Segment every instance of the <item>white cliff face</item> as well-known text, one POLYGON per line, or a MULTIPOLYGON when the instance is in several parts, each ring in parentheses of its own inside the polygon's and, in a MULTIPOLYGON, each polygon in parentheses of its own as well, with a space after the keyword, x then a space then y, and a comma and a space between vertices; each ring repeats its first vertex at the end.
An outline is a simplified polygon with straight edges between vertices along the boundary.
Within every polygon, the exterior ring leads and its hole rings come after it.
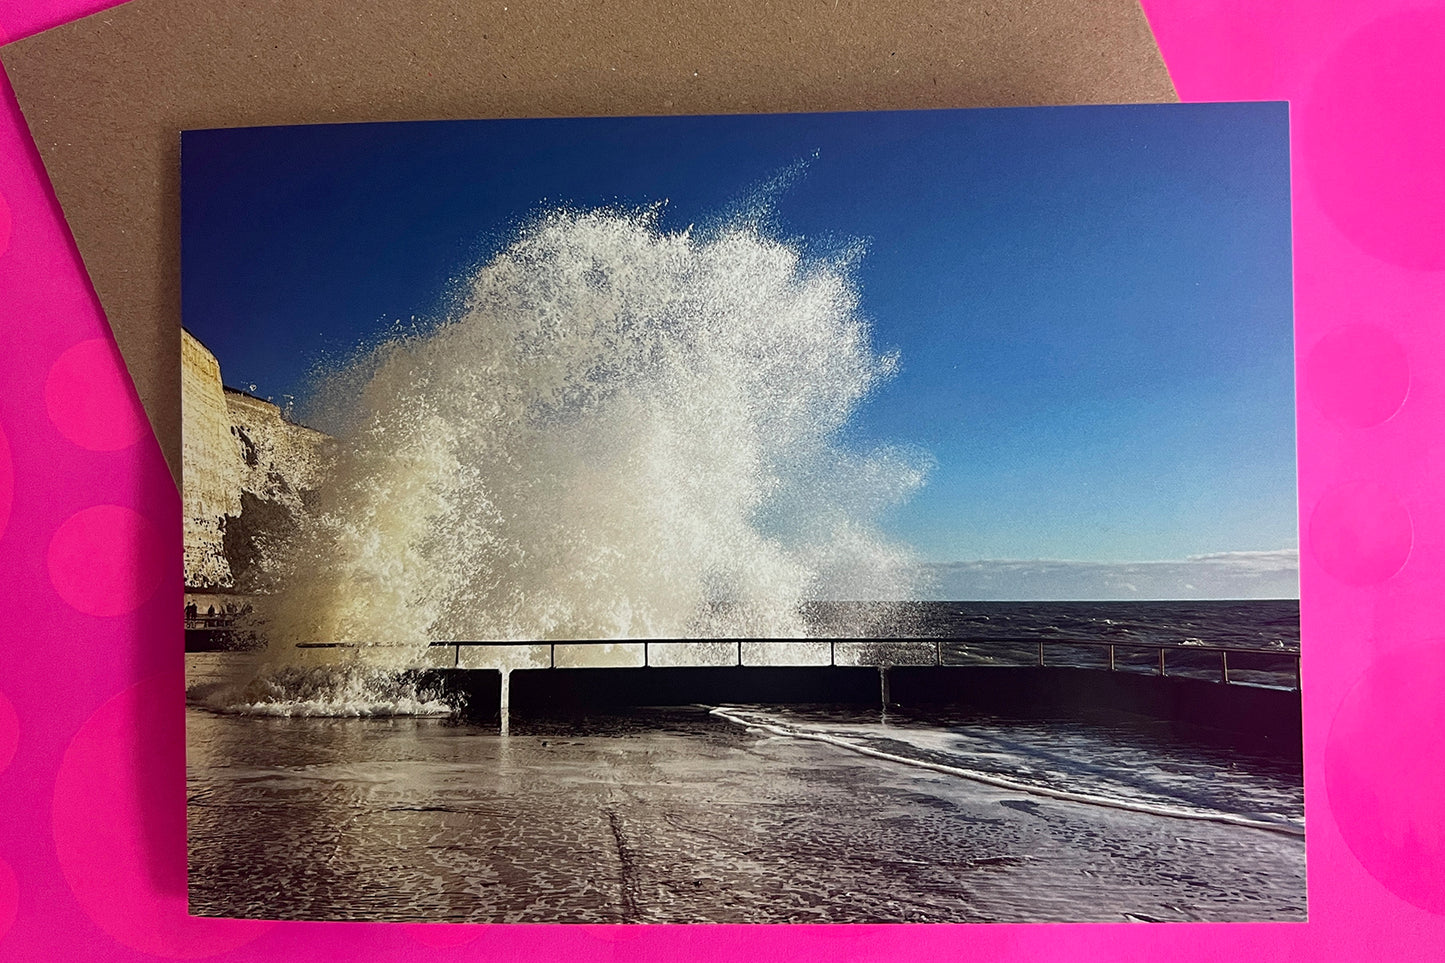
POLYGON ((240 494, 235 464, 238 452, 230 428, 218 361, 201 343, 183 329, 181 343, 182 431, 182 496, 184 519, 184 567, 187 587, 229 587, 232 575, 222 549, 221 518, 240 515, 240 494))
POLYGON ((305 494, 317 485, 323 470, 325 434, 286 421, 275 405, 223 387, 218 361, 196 338, 182 331, 182 392, 184 556, 186 586, 194 588, 224 588, 245 591, 260 588, 258 561, 267 539, 283 537, 294 521, 305 494))
POLYGON ((313 489, 320 479, 321 467, 320 448, 326 436, 309 428, 286 421, 277 406, 233 390, 225 389, 225 401, 233 447, 240 456, 235 470, 240 491, 294 509, 300 509, 302 493, 313 489))

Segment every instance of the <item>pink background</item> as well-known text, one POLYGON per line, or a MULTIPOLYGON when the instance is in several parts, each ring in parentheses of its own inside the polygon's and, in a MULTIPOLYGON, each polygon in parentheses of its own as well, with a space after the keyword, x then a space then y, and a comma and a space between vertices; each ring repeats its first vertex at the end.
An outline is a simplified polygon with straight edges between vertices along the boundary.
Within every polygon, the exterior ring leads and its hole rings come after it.
MULTIPOLYGON (((1008 960, 1387 958, 1396 963, 1445 955, 1445 630, 1445 499, 1445 243, 1445 8, 1383 0, 1146 0, 1144 5, 1183 100, 1290 99, 1292 106, 1310 923, 1304 924, 758 927, 431 926, 266 923, 193 919, 184 914, 184 815, 178 497, 127 378, 8 84, 0 92, 0 639, 0 960, 470 960, 500 958, 777 960, 904 959, 959 955, 1008 960)), ((108 5, 102 0, 0 0, 0 36, 18 38, 108 5)))

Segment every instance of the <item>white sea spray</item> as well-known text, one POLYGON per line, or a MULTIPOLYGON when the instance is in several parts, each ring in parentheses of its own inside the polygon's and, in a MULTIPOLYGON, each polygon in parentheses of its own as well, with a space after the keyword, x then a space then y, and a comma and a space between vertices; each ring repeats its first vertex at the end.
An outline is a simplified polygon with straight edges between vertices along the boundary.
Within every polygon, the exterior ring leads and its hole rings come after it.
POLYGON ((270 566, 283 590, 258 602, 257 621, 274 659, 293 664, 335 660, 336 650, 295 648, 308 643, 350 643, 367 649, 368 664, 413 665, 433 640, 548 640, 805 636, 804 604, 821 598, 904 599, 916 596, 913 554, 881 531, 879 516, 923 484, 929 460, 902 446, 856 451, 840 435, 857 408, 898 368, 898 356, 875 350, 848 262, 810 260, 751 221, 705 233, 661 230, 656 210, 557 210, 536 218, 465 283, 451 315, 435 325, 378 342, 326 378, 309 409, 312 422, 336 434, 335 464, 290 539, 268 546, 270 566))

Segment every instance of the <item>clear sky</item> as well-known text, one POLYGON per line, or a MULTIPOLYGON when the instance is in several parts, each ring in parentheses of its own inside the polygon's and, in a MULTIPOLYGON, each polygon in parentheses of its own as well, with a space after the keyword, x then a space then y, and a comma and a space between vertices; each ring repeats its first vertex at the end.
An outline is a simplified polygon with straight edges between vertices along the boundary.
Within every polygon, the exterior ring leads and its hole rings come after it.
POLYGON ((219 357, 227 383, 277 400, 304 394, 306 371, 325 354, 339 355, 398 320, 433 316, 454 280, 506 243, 526 216, 549 206, 647 205, 664 200, 663 229, 719 223, 802 158, 807 169, 772 197, 776 231, 818 254, 867 243, 855 276, 878 349, 900 351, 902 371, 868 401, 849 430, 850 444, 905 443, 930 451, 938 465, 925 489, 887 518, 885 526, 928 560, 1049 559, 1118 563, 1288 550, 1297 546, 1287 110, 1282 103, 775 116, 359 125, 187 132, 183 140, 183 322, 219 357))

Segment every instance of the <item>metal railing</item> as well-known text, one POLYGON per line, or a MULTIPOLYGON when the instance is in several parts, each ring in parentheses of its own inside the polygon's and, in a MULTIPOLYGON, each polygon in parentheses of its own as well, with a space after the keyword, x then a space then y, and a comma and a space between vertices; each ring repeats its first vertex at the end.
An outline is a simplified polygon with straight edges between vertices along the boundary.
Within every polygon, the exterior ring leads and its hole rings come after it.
POLYGON ((1254 672, 1276 672, 1280 670, 1241 665, 1239 657, 1257 662, 1265 659, 1286 663, 1290 668, 1280 673, 1292 676, 1294 690, 1300 689, 1300 654, 1296 651, 1269 647, 1222 646, 1187 644, 1145 643, 1068 639, 1070 640, 1037 640, 1037 665, 1041 667, 1049 664, 1046 660, 1046 645, 1100 648, 1106 652, 1108 671, 1119 671, 1119 650, 1154 652, 1153 674, 1162 677, 1168 676, 1167 653, 1183 656, 1199 654, 1218 658, 1218 681, 1224 684, 1256 685, 1231 674, 1230 655, 1236 656, 1236 670, 1254 672))
POLYGON ((230 614, 219 614, 217 615, 205 615, 189 616, 185 618, 184 628, 188 630, 212 630, 233 628, 237 620, 237 616, 230 614))
MULTIPOLYGON (((1125 642, 1081 639, 999 638, 871 639, 831 638, 822 639, 581 640, 562 642, 495 641, 451 641, 430 643, 432 648, 455 648, 452 667, 462 666, 461 650, 480 648, 517 649, 547 647, 547 663, 515 667, 534 669, 581 668, 585 665, 557 664, 557 646, 619 645, 641 650, 641 665, 594 666, 598 668, 656 667, 652 646, 688 644, 734 647, 728 662, 684 663, 664 662, 669 667, 755 667, 785 665, 824 666, 821 660, 785 663, 746 659, 744 645, 828 644, 828 667, 889 667, 910 666, 958 667, 986 665, 1094 669, 1112 672, 1146 672, 1159 677, 1196 677, 1205 672, 1219 683, 1300 690, 1300 653, 1273 647, 1226 646, 1170 643, 1125 642), (1084 664, 1062 657, 1061 649, 1094 651, 1099 664, 1084 664), (857 661, 839 662, 839 645, 855 650, 857 661), (1286 683, 1253 681, 1241 675, 1266 676, 1286 683), (1146 661, 1127 661, 1128 655, 1148 654, 1146 661), (1202 657, 1209 665, 1197 665, 1202 657)), ((359 648, 358 643, 301 643, 297 648, 359 648)))

